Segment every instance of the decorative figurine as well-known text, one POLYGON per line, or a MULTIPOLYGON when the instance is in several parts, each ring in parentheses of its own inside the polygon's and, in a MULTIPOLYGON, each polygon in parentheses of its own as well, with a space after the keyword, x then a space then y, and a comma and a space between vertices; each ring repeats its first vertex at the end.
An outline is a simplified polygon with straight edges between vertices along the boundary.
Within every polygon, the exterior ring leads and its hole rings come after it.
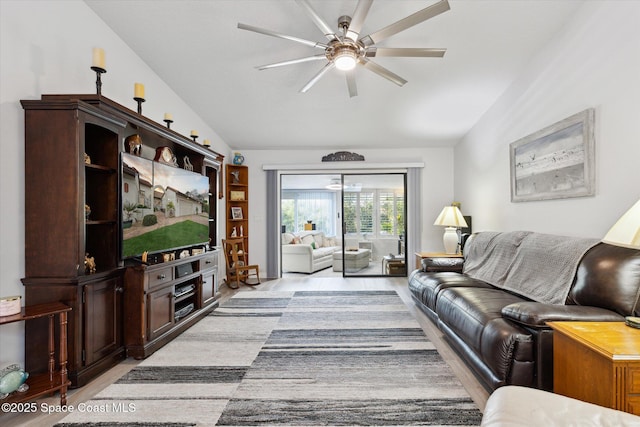
POLYGON ((4 400, 12 393, 16 391, 19 392, 24 392, 30 388, 25 382, 30 375, 21 368, 18 364, 11 364, 0 371, 0 400, 4 400))
POLYGON ((240 182, 240 178, 239 177, 240 171, 232 171, 231 173, 233 181, 233 183, 238 183, 240 182))
POLYGON ((192 165, 188 156, 184 156, 184 169, 189 171, 193 171, 193 165, 192 165))
POLYGON ((96 265, 94 257, 89 257, 88 251, 85 255, 84 266, 85 264, 85 271, 90 274, 92 274, 96 272, 96 265))
POLYGON ((128 153, 133 154, 131 155, 141 156, 142 152, 142 139, 139 134, 134 134, 129 136, 125 140, 125 149, 127 149, 128 153))
POLYGON ((232 230, 230 238, 231 237, 237 237, 237 231, 236 227, 233 227, 232 230))

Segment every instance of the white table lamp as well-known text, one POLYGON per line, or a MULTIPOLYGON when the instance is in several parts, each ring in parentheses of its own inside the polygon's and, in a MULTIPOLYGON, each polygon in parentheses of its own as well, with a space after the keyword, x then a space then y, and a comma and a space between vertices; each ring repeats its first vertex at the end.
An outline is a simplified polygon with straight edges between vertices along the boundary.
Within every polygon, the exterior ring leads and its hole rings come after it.
POLYGON ((443 237, 443 241, 446 254, 456 254, 459 240, 457 229, 461 227, 466 227, 468 226, 462 214, 457 206, 445 206, 434 223, 434 225, 441 226, 445 226, 445 231, 443 237))
POLYGON ((640 249, 640 199, 614 224, 602 240, 603 243, 635 249, 640 249))

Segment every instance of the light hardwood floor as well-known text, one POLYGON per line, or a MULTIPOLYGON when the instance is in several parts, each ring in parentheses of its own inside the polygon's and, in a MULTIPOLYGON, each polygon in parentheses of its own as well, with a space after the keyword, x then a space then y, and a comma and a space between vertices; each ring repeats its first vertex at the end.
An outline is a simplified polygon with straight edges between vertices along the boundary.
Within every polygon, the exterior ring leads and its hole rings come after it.
MULTIPOLYGON (((410 311, 418 321, 427 336, 432 342, 460 380, 478 407, 483 411, 489 394, 446 342, 442 334, 424 314, 414 304, 407 286, 407 277, 385 278, 342 278, 337 274, 326 277, 307 276, 303 277, 290 277, 281 279, 266 281, 255 287, 242 286, 236 290, 229 289, 225 285, 221 286, 221 302, 238 292, 249 292, 261 290, 368 290, 393 289, 398 293, 410 311)), ((96 394, 114 382, 127 372, 137 366, 139 361, 129 358, 94 380, 82 388, 71 390, 68 395, 68 404, 75 406, 90 399, 96 394)), ((39 412, 28 414, 0 414, 0 424, 5 427, 22 426, 36 426, 49 427, 60 421, 66 414, 48 414, 39 412)), ((54 406, 59 405, 59 395, 37 400, 37 407, 40 408, 42 403, 54 406)))

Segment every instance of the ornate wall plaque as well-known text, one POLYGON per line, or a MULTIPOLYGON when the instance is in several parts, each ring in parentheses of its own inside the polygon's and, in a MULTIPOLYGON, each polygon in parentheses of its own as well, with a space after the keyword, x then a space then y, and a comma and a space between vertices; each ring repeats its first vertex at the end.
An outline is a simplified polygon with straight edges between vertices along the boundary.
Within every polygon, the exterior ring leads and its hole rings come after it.
POLYGON ((364 156, 359 154, 345 151, 341 151, 332 153, 322 157, 322 162, 348 161, 363 161, 365 160, 364 156))

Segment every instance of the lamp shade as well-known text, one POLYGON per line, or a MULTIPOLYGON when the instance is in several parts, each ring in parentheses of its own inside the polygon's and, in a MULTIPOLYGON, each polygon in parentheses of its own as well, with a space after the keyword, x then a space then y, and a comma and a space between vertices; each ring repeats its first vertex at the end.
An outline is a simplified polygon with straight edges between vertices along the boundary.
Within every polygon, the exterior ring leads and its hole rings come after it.
POLYGON ((640 249, 640 199, 614 224, 614 225, 608 232, 603 239, 602 242, 613 245, 636 249, 640 249))
POLYGON ((468 226, 462 214, 457 206, 445 206, 441 212, 434 223, 434 225, 441 226, 451 227, 455 227, 459 228, 468 226))

